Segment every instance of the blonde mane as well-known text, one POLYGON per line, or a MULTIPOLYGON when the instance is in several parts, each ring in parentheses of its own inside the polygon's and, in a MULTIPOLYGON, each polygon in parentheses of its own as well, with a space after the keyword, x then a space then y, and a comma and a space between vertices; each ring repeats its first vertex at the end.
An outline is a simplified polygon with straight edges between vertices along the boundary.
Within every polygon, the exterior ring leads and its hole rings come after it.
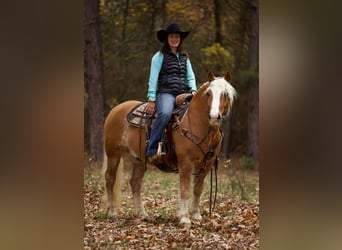
POLYGON ((223 93, 228 95, 230 102, 230 106, 232 106, 234 101, 238 95, 234 87, 223 77, 215 77, 215 79, 214 80, 210 82, 209 86, 206 90, 207 92, 210 88, 213 91, 218 91, 223 92, 223 93))

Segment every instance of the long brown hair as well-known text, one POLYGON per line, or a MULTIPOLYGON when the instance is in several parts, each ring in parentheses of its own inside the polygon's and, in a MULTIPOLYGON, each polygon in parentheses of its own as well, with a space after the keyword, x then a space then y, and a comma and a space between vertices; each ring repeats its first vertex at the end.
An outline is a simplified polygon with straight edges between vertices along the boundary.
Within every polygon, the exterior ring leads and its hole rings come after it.
MULTIPOLYGON (((166 38, 160 50, 163 54, 167 54, 171 53, 171 49, 168 42, 168 39, 166 38)), ((177 52, 181 54, 185 54, 188 58, 189 57, 187 52, 183 51, 182 48, 182 44, 183 40, 184 39, 180 38, 180 42, 177 48, 177 52)))

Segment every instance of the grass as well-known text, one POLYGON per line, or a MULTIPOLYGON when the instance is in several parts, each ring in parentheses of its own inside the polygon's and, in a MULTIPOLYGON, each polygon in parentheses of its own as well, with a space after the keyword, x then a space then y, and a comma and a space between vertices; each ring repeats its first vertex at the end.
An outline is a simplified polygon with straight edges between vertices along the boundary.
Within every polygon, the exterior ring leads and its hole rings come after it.
MULTIPOLYGON (((258 172, 245 165, 245 157, 227 162, 220 161, 217 173, 218 179, 217 181, 218 185, 218 197, 228 195, 235 198, 248 201, 252 200, 257 201, 259 200, 259 179, 258 172)), ((146 207, 150 207, 159 208, 162 217, 166 217, 164 208, 169 206, 176 207, 176 204, 170 204, 171 200, 173 201, 177 200, 179 185, 179 174, 165 173, 155 168, 149 168, 146 172, 143 180, 142 197, 146 207), (164 197, 168 197, 168 199, 162 198, 164 197)), ((91 186, 93 191, 99 191, 104 192, 104 179, 103 179, 100 168, 85 167, 84 182, 91 186)), ((122 187, 123 195, 126 199, 122 207, 123 211, 132 214, 133 210, 131 189, 129 184, 130 172, 125 172, 125 180, 122 187)), ((210 193, 210 172, 204 180, 204 186, 201 201, 209 201, 210 193)), ((215 186, 215 176, 213 171, 212 198, 214 198, 215 186)), ((106 218, 104 214, 98 214, 99 219, 106 218)))
POLYGON ((143 188, 143 192, 145 191, 151 194, 155 194, 172 195, 176 194, 177 196, 179 181, 179 175, 177 174, 169 173, 169 174, 161 172, 160 170, 154 169, 152 170, 148 170, 145 174, 143 182, 145 183, 144 187, 143 188))

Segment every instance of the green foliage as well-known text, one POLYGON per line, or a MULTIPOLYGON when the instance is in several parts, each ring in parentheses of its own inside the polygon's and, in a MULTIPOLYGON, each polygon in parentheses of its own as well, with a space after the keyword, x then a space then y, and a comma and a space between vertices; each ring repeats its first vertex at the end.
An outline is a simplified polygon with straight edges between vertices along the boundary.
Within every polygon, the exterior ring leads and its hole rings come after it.
MULTIPOLYGON (((253 81, 258 78, 258 67, 249 70, 249 39, 248 32, 250 13, 250 9, 247 2, 239 0, 221 1, 220 5, 215 7, 215 1, 204 0, 198 1, 183 0, 175 1, 155 0, 151 1, 143 0, 100 0, 100 6, 102 51, 103 59, 103 72, 104 76, 106 105, 110 108, 126 100, 133 99, 145 101, 147 92, 151 58, 156 51, 161 47, 161 43, 156 39, 156 23, 165 27, 172 22, 178 22, 183 30, 190 30, 191 32, 181 47, 189 54, 198 87, 207 80, 207 70, 212 70, 216 76, 221 76, 228 71, 233 73, 232 85, 234 85, 237 79, 240 83, 237 89, 240 95, 234 105, 236 110, 232 116, 229 140, 229 150, 233 151, 240 146, 246 144, 247 118, 247 111, 246 90, 253 81), (156 13, 156 1, 165 1, 165 9, 156 13), (215 15, 219 15, 221 22, 221 28, 216 27, 215 15), (218 30, 220 33, 220 43, 216 43, 218 30), (161 19, 155 19, 160 13, 161 19)), ((89 142, 89 135, 85 134, 85 143, 89 142)))
POLYGON ((238 171, 231 171, 228 176, 229 176, 230 186, 230 191, 233 195, 237 195, 238 196, 243 200, 250 200, 254 199, 257 194, 256 190, 256 186, 255 183, 250 182, 246 180, 246 170, 240 170, 238 171))
POLYGON ((98 220, 104 220, 108 219, 108 215, 105 213, 98 213, 95 215, 95 219, 98 220))
POLYGON ((242 84, 247 86, 251 84, 256 81, 259 77, 258 73, 259 73, 258 67, 254 67, 244 71, 240 71, 239 74, 238 78, 239 80, 242 84))
POLYGON ((251 170, 255 169, 256 164, 257 166, 257 161, 252 157, 247 156, 243 156, 240 160, 241 160, 242 165, 246 167, 246 168, 251 170))
POLYGON ((258 195, 258 184, 253 177, 251 178, 253 172, 251 166, 255 167, 256 163, 250 163, 252 162, 250 158, 244 156, 239 159, 230 160, 225 163, 228 168, 227 175, 229 182, 228 188, 230 193, 239 197, 243 200, 247 201, 257 199, 258 195), (249 165, 246 165, 246 161, 249 165))
POLYGON ((206 47, 202 49, 201 48, 202 58, 203 56, 202 64, 206 66, 208 69, 212 68, 220 72, 223 74, 227 71, 232 71, 234 67, 234 57, 228 50, 224 48, 218 43, 215 43, 211 46, 206 47))

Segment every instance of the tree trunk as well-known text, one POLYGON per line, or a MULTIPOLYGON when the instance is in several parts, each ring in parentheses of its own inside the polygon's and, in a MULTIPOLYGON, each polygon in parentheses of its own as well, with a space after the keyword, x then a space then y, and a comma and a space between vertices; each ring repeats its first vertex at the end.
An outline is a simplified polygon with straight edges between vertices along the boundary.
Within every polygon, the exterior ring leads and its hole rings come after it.
POLYGON ((225 122, 222 130, 223 130, 224 137, 223 139, 221 152, 225 155, 224 156, 228 158, 229 156, 229 144, 230 140, 231 122, 231 113, 227 118, 225 122))
POLYGON ((102 64, 102 49, 100 29, 99 2, 98 0, 85 0, 85 75, 85 81, 87 94, 87 98, 89 134, 89 157, 94 162, 98 162, 102 160, 103 154, 103 144, 104 100, 104 82, 102 64))
MULTIPOLYGON (((247 155, 254 158, 255 160, 259 160, 259 147, 258 143, 259 137, 259 81, 257 76, 251 83, 249 87, 248 100, 248 134, 247 155)), ((251 21, 250 44, 249 56, 250 68, 253 70, 257 70, 258 62, 259 35, 259 5, 258 0, 251 0, 251 21)))
POLYGON ((165 23, 165 17, 166 13, 165 9, 167 0, 154 0, 152 1, 153 5, 153 20, 152 35, 157 39, 155 35, 157 31, 167 27, 164 27, 165 23))
POLYGON ((215 12, 214 10, 215 18, 215 42, 218 43, 222 44, 222 36, 221 31, 222 33, 221 20, 221 13, 223 10, 222 0, 214 0, 214 4, 215 12))
MULTIPOLYGON (((215 29, 215 43, 218 43, 222 45, 222 26, 221 17, 223 9, 223 5, 222 0, 214 0, 214 9, 215 29)), ((229 148, 230 127, 230 116, 229 116, 224 123, 223 130, 224 137, 223 139, 221 152, 227 157, 228 157, 229 153, 228 147, 229 148)), ((221 72, 222 74, 226 72, 221 72)), ((227 70, 229 69, 224 69, 227 70)))
POLYGON ((126 29, 128 14, 129 4, 129 0, 125 0, 122 8, 122 17, 123 21, 122 28, 122 40, 124 43, 124 41, 126 37, 126 29))
POLYGON ((236 77, 238 76, 239 70, 241 70, 243 51, 243 50, 245 43, 245 35, 247 31, 248 26, 247 22, 247 16, 250 10, 249 9, 250 4, 244 1, 240 3, 241 8, 239 16, 239 20, 237 33, 237 45, 238 45, 234 52, 235 64, 234 70, 234 74, 232 74, 236 77))
MULTIPOLYGON (((231 11, 231 9, 227 8, 224 7, 225 5, 224 1, 220 0, 214 0, 214 4, 215 24, 215 43, 219 43, 219 44, 223 45, 222 24, 222 16, 226 16, 228 15, 227 10, 228 12, 228 9, 231 11)), ((222 152, 224 156, 228 158, 230 154, 231 131, 232 116, 231 112, 224 123, 222 130, 223 130, 224 137, 223 139, 221 152, 222 152)), ((226 73, 225 71, 229 69, 220 69, 222 74, 226 73)), ((233 77, 235 77, 234 74, 233 77)))

